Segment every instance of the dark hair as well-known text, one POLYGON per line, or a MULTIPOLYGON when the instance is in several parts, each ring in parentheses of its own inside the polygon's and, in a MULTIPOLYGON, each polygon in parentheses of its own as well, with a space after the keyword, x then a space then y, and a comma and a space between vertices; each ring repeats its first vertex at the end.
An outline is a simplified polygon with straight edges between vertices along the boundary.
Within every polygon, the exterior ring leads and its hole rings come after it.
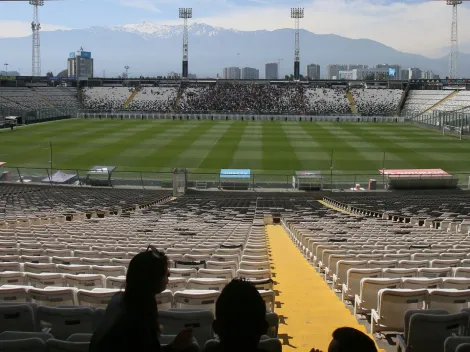
POLYGON ((343 327, 335 330, 332 335, 333 339, 336 340, 338 345, 337 350, 339 352, 377 352, 377 349, 375 343, 369 336, 362 332, 356 329, 349 327, 343 327))
POLYGON ((143 301, 155 301, 154 296, 162 291, 164 287, 163 282, 168 269, 168 260, 165 254, 157 250, 144 251, 139 253, 133 257, 129 264, 126 277, 125 296, 125 301, 126 305, 132 305, 144 303, 143 301))
POLYGON ((266 317, 266 305, 260 294, 253 284, 247 281, 239 279, 234 279, 223 289, 216 303, 216 321, 218 329, 217 333, 220 337, 221 343, 227 342, 242 343, 252 343, 257 345, 261 336, 265 333, 267 328, 266 317))

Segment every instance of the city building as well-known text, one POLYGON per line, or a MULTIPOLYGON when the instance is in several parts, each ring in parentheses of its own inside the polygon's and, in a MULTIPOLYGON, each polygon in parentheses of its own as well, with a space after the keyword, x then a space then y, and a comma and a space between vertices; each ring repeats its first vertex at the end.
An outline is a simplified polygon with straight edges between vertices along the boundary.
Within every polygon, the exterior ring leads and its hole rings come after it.
POLYGON ((409 68, 409 79, 421 79, 421 75, 422 73, 421 69, 417 68, 409 68))
POLYGON ((265 79, 273 80, 277 80, 279 77, 279 67, 278 63, 267 63, 265 66, 265 79))
POLYGON ((241 72, 241 77, 242 79, 251 80, 258 80, 259 78, 259 70, 254 68, 244 67, 241 72))
POLYGON ((400 79, 403 80, 409 80, 409 70, 407 69, 403 69, 401 70, 400 79))
POLYGON ((361 69, 368 69, 369 67, 368 65, 356 64, 349 64, 348 66, 348 70, 361 69))
POLYGON ((88 80, 89 78, 93 78, 94 72, 94 61, 91 55, 91 52, 84 51, 81 47, 79 51, 70 53, 68 60, 67 70, 68 72, 68 77, 74 77, 78 80, 88 80))
POLYGON ((188 75, 188 79, 197 79, 197 75, 195 74, 193 74, 189 73, 188 75))
POLYGON ((438 79, 440 78, 439 75, 435 74, 430 70, 426 71, 422 71, 421 74, 421 79, 438 79))
POLYGON ((311 80, 316 80, 320 79, 320 66, 316 64, 311 64, 307 66, 307 77, 311 80))
POLYGON ((180 79, 180 73, 179 73, 172 71, 168 73, 167 76, 168 79, 180 79))
POLYGON ((388 69, 389 71, 389 78, 391 79, 398 80, 402 79, 401 74, 402 71, 400 65, 394 64, 379 64, 375 66, 378 69, 388 69))
POLYGON ((227 67, 229 68, 224 68, 224 72, 223 77, 225 79, 241 79, 241 71, 239 67, 227 67))
POLYGON ((396 71, 390 71, 390 68, 368 68, 364 69, 358 69, 339 71, 338 75, 338 79, 343 80, 380 80, 395 79, 396 73, 396 71), (395 75, 395 76, 392 76, 391 73, 395 75))
POLYGON ((326 71, 325 78, 328 79, 340 79, 339 76, 339 72, 342 71, 347 71, 348 69, 348 65, 340 65, 334 64, 330 64, 326 66, 326 71))

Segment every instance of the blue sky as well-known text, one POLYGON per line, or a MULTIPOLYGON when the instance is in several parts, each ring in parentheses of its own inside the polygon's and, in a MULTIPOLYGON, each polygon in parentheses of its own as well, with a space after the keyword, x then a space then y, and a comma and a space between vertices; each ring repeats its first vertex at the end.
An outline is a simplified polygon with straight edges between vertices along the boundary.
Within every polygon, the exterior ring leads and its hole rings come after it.
MULTIPOLYGON (((291 27, 293 23, 289 14, 289 8, 299 6, 305 7, 305 18, 302 22, 301 27, 313 32, 324 34, 332 33, 353 38, 366 38, 376 40, 400 50, 434 56, 441 56, 441 48, 448 45, 450 37, 451 8, 445 5, 445 1, 418 0, 251 0, 60 0, 47 2, 40 12, 40 20, 44 30, 83 28, 94 26, 131 24, 144 21, 165 24, 181 23, 178 19, 178 7, 193 7, 194 21, 206 23, 211 25, 242 30, 273 29, 291 27)), ((7 2, 0 0, 0 37, 30 36, 30 26, 32 15, 32 6, 26 2, 7 2)), ((470 17, 470 4, 465 4, 460 7, 460 39, 463 44, 470 43, 470 21, 463 20, 470 17)))

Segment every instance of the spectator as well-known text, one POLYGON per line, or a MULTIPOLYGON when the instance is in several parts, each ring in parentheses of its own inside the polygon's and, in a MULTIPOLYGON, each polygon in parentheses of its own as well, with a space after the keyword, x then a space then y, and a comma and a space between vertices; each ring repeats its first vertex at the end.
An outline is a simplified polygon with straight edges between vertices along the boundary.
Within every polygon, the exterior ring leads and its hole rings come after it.
POLYGON ((261 296, 253 284, 243 280, 237 279, 233 279, 222 291, 216 303, 216 318, 213 324, 214 331, 219 337, 220 343, 213 347, 206 349, 206 352, 256 352, 261 351, 258 346, 260 341, 261 336, 267 332, 268 326, 266 319, 266 306, 261 296))
MULTIPOLYGON (((333 339, 330 344, 328 348, 328 352, 377 352, 377 349, 373 340, 368 336, 362 332, 353 328, 347 327, 343 327, 335 330, 332 335, 333 339)), ((309 352, 322 352, 314 348, 309 352)))
POLYGON ((165 254, 149 246, 148 251, 139 253, 131 260, 127 273, 125 291, 115 295, 109 304, 106 310, 104 321, 92 337, 89 352, 96 352, 134 351, 145 352, 168 351, 182 351, 190 347, 192 340, 192 331, 188 329, 183 330, 169 346, 161 347, 159 341, 160 327, 158 323, 158 313, 155 295, 165 290, 168 283, 169 272, 168 267, 168 260, 165 254))

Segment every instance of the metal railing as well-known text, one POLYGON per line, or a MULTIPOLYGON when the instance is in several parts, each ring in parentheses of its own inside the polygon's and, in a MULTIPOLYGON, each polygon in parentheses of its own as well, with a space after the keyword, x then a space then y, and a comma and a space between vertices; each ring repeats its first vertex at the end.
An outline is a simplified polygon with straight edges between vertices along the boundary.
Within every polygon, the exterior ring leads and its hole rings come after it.
MULTIPOLYGON (((335 171, 325 170, 320 177, 295 181, 293 173, 277 174, 251 174, 250 179, 241 179, 229 180, 221 179, 219 173, 205 173, 187 172, 187 184, 188 189, 209 190, 223 189, 228 190, 237 190, 246 189, 256 191, 297 191, 301 189, 347 190, 356 188, 356 184, 363 189, 368 189, 370 179, 375 181, 375 189, 382 190, 387 188, 388 180, 385 176, 378 173, 346 173, 335 171)), ((61 185, 88 186, 100 186, 120 188, 157 189, 173 189, 173 172, 133 171, 115 171, 100 175, 90 174, 89 170, 69 169, 31 168, 19 167, 0 167, 0 182, 23 184, 61 185), (56 176, 57 171, 61 171, 60 180, 56 176)), ((466 173, 454 173, 453 178, 458 180, 458 186, 462 189, 470 189, 470 172, 466 173)))

